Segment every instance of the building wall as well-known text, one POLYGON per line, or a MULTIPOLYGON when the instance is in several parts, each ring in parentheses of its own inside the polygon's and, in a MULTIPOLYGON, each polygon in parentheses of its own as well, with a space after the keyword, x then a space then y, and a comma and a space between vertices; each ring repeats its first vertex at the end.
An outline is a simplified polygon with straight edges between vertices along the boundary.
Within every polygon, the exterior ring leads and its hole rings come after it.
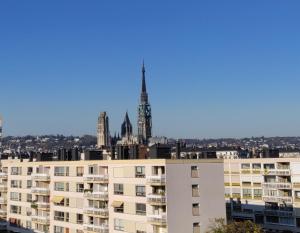
POLYGON ((125 160, 73 161, 33 162, 14 160, 1 160, 1 170, 7 174, 7 181, 0 176, 0 188, 6 186, 8 190, 0 189, 1 197, 7 196, 7 201, 0 207, 8 213, 0 215, 7 221, 12 218, 18 219, 17 225, 9 225, 9 229, 14 230, 19 226, 18 230, 22 232, 47 232, 54 233, 54 226, 61 227, 62 233, 98 232, 100 227, 103 233, 114 233, 121 232, 115 228, 115 220, 121 220, 122 232, 134 233, 138 232, 157 233, 172 233, 193 232, 193 223, 199 223, 201 232, 205 232, 210 219, 225 217, 224 192, 222 188, 223 180, 223 166, 222 161, 210 160, 125 160), (192 203, 199 203, 200 216, 193 216, 192 203), (192 197, 192 184, 199 185, 199 197, 192 197), (21 193, 21 201, 10 200, 11 192, 21 193), (114 206, 116 202, 123 202, 123 213, 116 212, 114 206), (123 194, 115 193, 114 184, 123 184, 123 194), (136 186, 145 186, 144 196, 137 196, 136 186), (192 178, 191 173, 192 166, 198 168, 199 178, 192 178), (11 187, 11 180, 18 180, 22 182, 22 186, 18 188, 11 187), (137 212, 137 203, 146 205, 146 213, 137 212), (20 206, 21 212, 17 213, 11 213, 11 205, 20 206), (54 172, 57 167, 64 167, 64 173, 59 175, 54 172), (12 167, 18 167, 22 173, 12 175, 12 167), (144 174, 137 176, 136 167, 143 167, 144 174), (32 194, 32 200, 40 200, 37 202, 27 201, 27 194, 32 194), (55 211, 64 212, 64 217, 55 216, 55 211), (99 214, 94 211, 105 211, 108 207, 107 214, 99 214), (78 222, 77 215, 82 215, 84 221, 78 222), (99 201, 103 207, 95 207, 95 202, 99 201), (32 180, 32 187, 27 186, 27 180, 32 180), (95 201, 92 207, 88 205, 91 199, 95 201), (83 174, 77 174, 79 169, 83 168, 83 174), (62 197, 64 201, 56 201, 62 197), (215 185, 210 185, 212 179, 215 185), (90 174, 92 168, 94 173, 90 174), (84 184, 78 187, 77 184, 84 184), (91 222, 91 217, 95 218, 91 222), (99 190, 95 187, 101 187, 99 190))

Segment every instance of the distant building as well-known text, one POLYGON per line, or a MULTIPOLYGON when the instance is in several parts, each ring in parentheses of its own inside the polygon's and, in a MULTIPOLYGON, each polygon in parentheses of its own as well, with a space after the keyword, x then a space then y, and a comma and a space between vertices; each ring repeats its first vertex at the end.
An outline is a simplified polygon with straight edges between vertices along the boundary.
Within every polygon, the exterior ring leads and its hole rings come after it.
POLYGON ((129 118, 128 113, 127 111, 124 119, 124 122, 122 123, 121 130, 121 137, 130 138, 132 135, 132 125, 129 118))
POLYGON ((109 125, 109 119, 106 113, 107 112, 101 112, 99 118, 98 117, 97 132, 97 146, 98 148, 102 147, 106 147, 110 146, 110 142, 109 125))
POLYGON ((151 107, 148 100, 148 95, 146 87, 145 72, 144 62, 142 68, 142 87, 140 99, 140 103, 138 109, 138 139, 140 144, 148 144, 150 137, 151 139, 152 133, 152 120, 151 107))

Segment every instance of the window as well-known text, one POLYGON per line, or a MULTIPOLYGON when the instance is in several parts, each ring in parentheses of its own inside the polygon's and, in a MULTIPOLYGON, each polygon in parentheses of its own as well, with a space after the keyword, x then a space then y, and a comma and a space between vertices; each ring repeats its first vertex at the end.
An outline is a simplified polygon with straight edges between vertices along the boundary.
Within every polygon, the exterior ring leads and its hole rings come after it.
POLYGON ((117 195, 123 195, 123 184, 114 184, 114 194, 117 195))
POLYGON ((11 192, 10 195, 10 200, 13 201, 21 201, 21 193, 13 192, 11 192))
POLYGON ((136 196, 138 196, 145 197, 146 193, 145 192, 145 186, 136 186, 136 196))
POLYGON ((11 180, 11 188, 22 188, 22 181, 18 180, 11 180))
POLYGON ((59 221, 63 221, 68 222, 69 220, 69 214, 68 212, 64 213, 66 212, 56 211, 54 213, 54 220, 59 221))
POLYGON ((199 189, 199 185, 194 184, 193 186, 192 184, 192 197, 199 197, 200 195, 199 189))
POLYGON ((55 167, 54 170, 54 175, 57 176, 69 176, 69 167, 55 167))
POLYGON ((54 233, 64 233, 64 227, 56 226, 54 226, 54 233))
POLYGON ((27 194, 27 197, 26 198, 27 202, 32 202, 32 194, 27 194))
POLYGON ((89 166, 88 169, 88 173, 90 174, 94 174, 94 166, 89 166))
POLYGON ((191 177, 194 178, 199 178, 199 170, 198 166, 191 166, 191 177))
POLYGON ((31 229, 32 227, 31 221, 26 221, 26 227, 27 229, 31 229))
POLYGON ((253 163, 255 164, 252 164, 252 168, 255 169, 261 169, 261 164, 257 163, 253 163))
POLYGON ((120 219, 114 219, 114 229, 120 231, 124 231, 124 221, 120 219))
POLYGON ((77 224, 83 224, 83 214, 77 214, 77 224))
POLYGON ((76 192, 83 192, 84 190, 84 184, 82 183, 77 183, 76 186, 76 192))
POLYGON ((192 208, 193 208, 192 211, 193 216, 199 216, 200 214, 199 203, 193 203, 192 208))
POLYGON ((79 176, 83 176, 84 172, 84 167, 77 167, 76 170, 76 175, 79 176))
POLYGON ((15 214, 21 214, 21 207, 19 206, 11 205, 10 208, 10 213, 15 214))
POLYGON ((21 173, 22 170, 21 167, 11 167, 11 175, 21 175, 22 171, 21 173))
POLYGON ((146 204, 138 203, 136 203, 136 214, 139 215, 146 215, 146 204))
POLYGON ((248 163, 243 163, 245 164, 241 164, 241 169, 250 169, 250 164, 248 163))
POLYGON ((250 189, 243 189, 243 197, 246 198, 251 198, 252 196, 252 190, 250 189))
POLYGON ((200 233, 200 223, 193 223, 193 233, 200 233))
POLYGON ((64 191, 65 189, 65 184, 62 182, 55 182, 54 185, 54 190, 57 191, 64 191))
POLYGON ((65 191, 67 191, 68 193, 69 189, 69 183, 65 183, 65 191))
POLYGON ((145 167, 143 166, 139 166, 135 167, 135 174, 136 178, 144 178, 145 176, 145 167))
POLYGON ((27 175, 31 175, 33 171, 33 168, 32 167, 28 167, 27 170, 27 175))
POLYGON ((254 198, 258 198, 262 197, 262 189, 256 189, 252 190, 254 191, 254 198))
POLYGON ((27 180, 27 187, 29 190, 32 186, 32 180, 27 180))

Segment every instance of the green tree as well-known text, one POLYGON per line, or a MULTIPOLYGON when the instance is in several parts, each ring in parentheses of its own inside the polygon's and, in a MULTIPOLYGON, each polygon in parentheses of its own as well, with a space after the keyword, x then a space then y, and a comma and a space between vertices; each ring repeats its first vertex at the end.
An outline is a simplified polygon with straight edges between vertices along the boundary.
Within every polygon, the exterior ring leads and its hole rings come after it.
POLYGON ((207 233, 263 233, 263 231, 261 228, 261 227, 250 221, 236 222, 232 222, 228 224, 226 224, 224 219, 216 219, 211 225, 207 233))

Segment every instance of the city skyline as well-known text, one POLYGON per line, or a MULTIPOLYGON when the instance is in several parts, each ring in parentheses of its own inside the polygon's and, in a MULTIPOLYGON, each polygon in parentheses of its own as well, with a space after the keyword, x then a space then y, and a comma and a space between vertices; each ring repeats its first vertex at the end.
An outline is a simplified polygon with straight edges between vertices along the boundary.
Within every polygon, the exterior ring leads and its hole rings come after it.
MULTIPOLYGON (((265 136, 298 136, 300 131, 300 110, 295 107, 300 96, 298 91, 300 71, 297 65, 300 60, 298 43, 300 35, 297 29, 299 3, 293 0, 288 4, 275 3, 271 1, 254 1, 250 4, 244 4, 234 1, 220 4, 192 2, 188 4, 176 1, 170 5, 156 1, 142 5, 131 3, 102 3, 92 2, 88 5, 75 1, 65 1, 61 3, 40 3, 36 1, 17 3, 12 1, 1 4, 0 25, 2 29, 1 37, 0 74, 1 87, 0 96, 0 112, 4 120, 3 129, 4 136, 34 134, 32 135, 53 134, 76 135, 91 134, 96 135, 96 121, 100 112, 106 111, 110 117, 111 133, 118 132, 127 109, 132 122, 137 122, 137 108, 140 89, 140 72, 141 62, 144 57, 147 70, 147 86, 151 99, 151 105, 153 112, 153 135, 180 138, 207 138, 265 136)), ((137 126, 133 123, 133 132, 137 134, 137 126)))

